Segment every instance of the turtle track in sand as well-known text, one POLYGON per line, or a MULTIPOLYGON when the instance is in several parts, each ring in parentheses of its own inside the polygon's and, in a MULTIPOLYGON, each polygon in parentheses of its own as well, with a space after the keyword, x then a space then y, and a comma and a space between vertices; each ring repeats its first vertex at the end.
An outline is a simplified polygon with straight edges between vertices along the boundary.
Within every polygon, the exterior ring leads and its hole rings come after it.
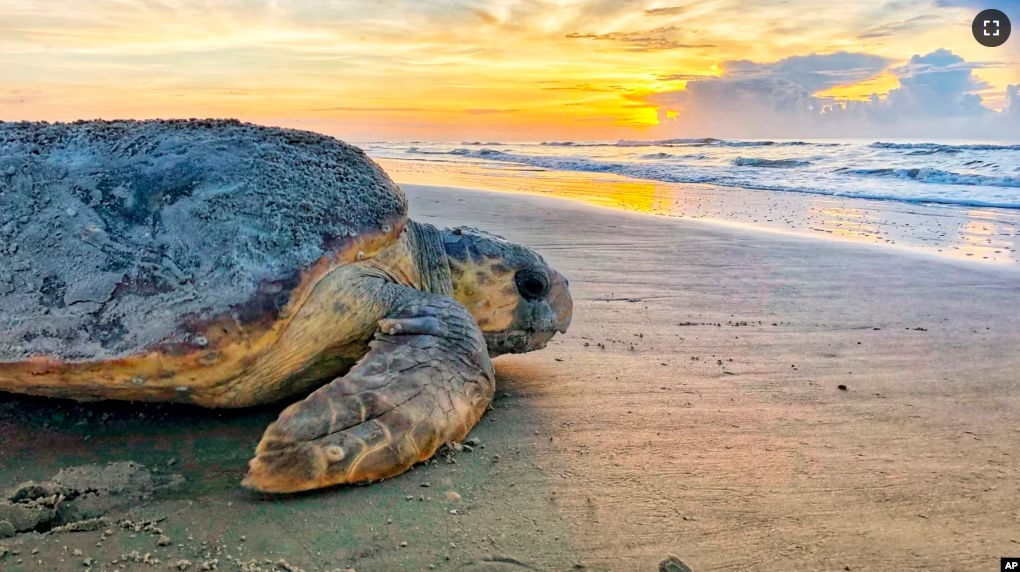
POLYGON ((49 480, 39 483, 28 481, 8 491, 0 501, 0 538, 26 532, 46 532, 64 527, 70 530, 88 530, 90 525, 102 526, 100 519, 110 511, 150 497, 155 491, 175 487, 184 481, 179 475, 158 475, 147 470, 145 466, 130 461, 111 463, 105 466, 87 465, 65 468, 49 480))

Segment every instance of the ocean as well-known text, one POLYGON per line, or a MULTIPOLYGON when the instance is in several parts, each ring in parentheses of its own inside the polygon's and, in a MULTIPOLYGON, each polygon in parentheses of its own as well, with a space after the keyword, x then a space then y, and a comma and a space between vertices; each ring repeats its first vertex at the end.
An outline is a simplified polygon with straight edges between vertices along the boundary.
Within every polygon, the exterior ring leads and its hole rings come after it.
POLYGON ((775 191, 917 203, 1020 209, 1020 144, 955 142, 734 140, 704 138, 648 141, 628 140, 597 142, 560 141, 525 143, 469 142, 459 144, 416 142, 376 142, 359 144, 372 157, 450 163, 468 163, 495 169, 529 167, 533 169, 606 173, 669 183, 700 183, 762 191, 775 191))

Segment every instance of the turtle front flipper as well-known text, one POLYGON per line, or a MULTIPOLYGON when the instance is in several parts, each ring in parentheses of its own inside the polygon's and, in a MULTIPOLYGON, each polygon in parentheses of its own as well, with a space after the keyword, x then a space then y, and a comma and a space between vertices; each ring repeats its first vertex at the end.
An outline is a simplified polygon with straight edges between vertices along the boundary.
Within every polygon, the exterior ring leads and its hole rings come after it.
POLYGON ((265 432, 242 485, 259 491, 277 493, 297 492, 341 484, 369 482, 399 475, 417 463, 429 459, 443 443, 462 440, 481 418, 492 399, 495 384, 493 368, 482 333, 470 313, 458 302, 443 296, 407 289, 403 302, 378 323, 379 329, 367 355, 342 377, 321 388, 302 401, 289 406, 265 432))

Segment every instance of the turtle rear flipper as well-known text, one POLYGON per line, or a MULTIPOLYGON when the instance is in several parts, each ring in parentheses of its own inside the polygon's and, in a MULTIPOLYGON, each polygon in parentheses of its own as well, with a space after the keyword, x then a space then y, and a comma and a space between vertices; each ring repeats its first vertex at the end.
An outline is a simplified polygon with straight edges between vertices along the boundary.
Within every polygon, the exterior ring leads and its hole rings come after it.
POLYGON ((463 439, 483 415, 494 393, 494 370, 481 332, 471 314, 454 299, 393 285, 402 290, 401 303, 382 320, 368 354, 345 375, 311 394, 308 398, 287 408, 266 431, 242 485, 252 489, 273 493, 296 492, 339 484, 368 482, 395 476, 433 455, 442 444, 463 439))

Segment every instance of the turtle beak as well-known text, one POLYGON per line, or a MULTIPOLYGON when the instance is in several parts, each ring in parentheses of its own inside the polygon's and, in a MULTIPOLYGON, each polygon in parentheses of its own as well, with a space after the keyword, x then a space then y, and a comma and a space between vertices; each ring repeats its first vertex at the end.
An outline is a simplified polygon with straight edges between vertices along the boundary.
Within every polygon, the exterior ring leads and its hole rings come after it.
POLYGON ((563 276, 554 270, 549 269, 550 281, 551 286, 547 298, 547 302, 555 317, 555 324, 554 328, 555 332, 566 333, 572 318, 572 298, 569 291, 569 281, 563 276))

